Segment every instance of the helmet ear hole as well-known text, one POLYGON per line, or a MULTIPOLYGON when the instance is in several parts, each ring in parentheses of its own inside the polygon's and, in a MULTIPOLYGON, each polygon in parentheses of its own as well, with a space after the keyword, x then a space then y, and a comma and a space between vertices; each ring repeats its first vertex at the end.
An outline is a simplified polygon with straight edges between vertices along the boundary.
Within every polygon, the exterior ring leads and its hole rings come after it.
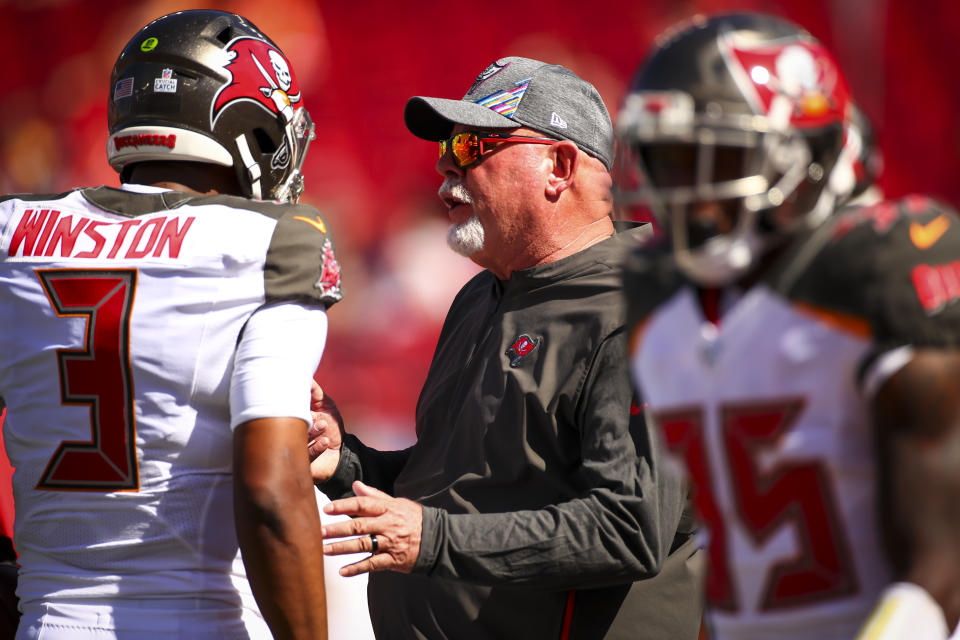
POLYGON ((275 142, 263 128, 255 128, 253 131, 254 137, 259 147, 262 154, 273 154, 277 150, 279 145, 275 142))
POLYGON ((234 37, 233 30, 232 28, 228 26, 219 32, 215 37, 216 39, 224 44, 228 44, 234 37))

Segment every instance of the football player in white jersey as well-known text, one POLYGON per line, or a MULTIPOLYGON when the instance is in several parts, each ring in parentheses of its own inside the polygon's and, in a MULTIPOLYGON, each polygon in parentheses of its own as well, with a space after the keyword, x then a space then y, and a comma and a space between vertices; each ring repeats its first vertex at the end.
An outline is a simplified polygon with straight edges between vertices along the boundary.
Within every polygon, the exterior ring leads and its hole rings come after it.
POLYGON ((278 47, 244 17, 217 11, 184 11, 159 18, 138 32, 119 55, 110 81, 108 159, 121 176, 122 188, 84 188, 57 195, 15 195, 0 199, 0 393, 7 407, 4 440, 13 465, 21 620, 17 638, 270 638, 327 638, 321 527, 306 449, 312 377, 325 346, 327 308, 341 298, 340 271, 326 225, 315 209, 296 203, 302 189, 300 170, 313 130, 294 72, 278 47))
POLYGON ((686 462, 709 539, 709 632, 712 638, 768 639, 862 638, 944 638, 960 617, 960 410, 960 220, 953 211, 922 196, 843 208, 866 183, 862 175, 863 141, 847 86, 830 52, 798 26, 761 14, 729 14, 691 20, 662 37, 637 71, 617 121, 622 158, 619 185, 622 202, 650 206, 662 231, 656 241, 632 254, 626 288, 631 308, 633 373, 640 390, 672 449, 686 462))

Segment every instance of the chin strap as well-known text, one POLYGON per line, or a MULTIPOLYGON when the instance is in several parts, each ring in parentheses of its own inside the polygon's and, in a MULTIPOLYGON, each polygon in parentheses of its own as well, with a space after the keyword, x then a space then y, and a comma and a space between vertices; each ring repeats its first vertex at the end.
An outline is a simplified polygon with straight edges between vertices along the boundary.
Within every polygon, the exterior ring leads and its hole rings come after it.
POLYGON ((240 134, 235 139, 238 149, 249 179, 251 187, 251 194, 254 199, 262 199, 262 194, 260 185, 261 171, 260 165, 254 160, 244 134, 240 134))

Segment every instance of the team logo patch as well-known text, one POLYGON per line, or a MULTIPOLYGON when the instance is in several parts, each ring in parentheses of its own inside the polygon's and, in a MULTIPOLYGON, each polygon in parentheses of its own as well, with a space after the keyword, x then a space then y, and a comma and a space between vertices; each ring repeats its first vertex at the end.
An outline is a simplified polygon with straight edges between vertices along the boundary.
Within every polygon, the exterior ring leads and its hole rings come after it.
POLYGON ((228 59, 224 67, 232 79, 218 92, 211 109, 211 124, 215 124, 218 117, 228 106, 242 101, 253 102, 271 113, 282 114, 289 123, 293 116, 293 106, 302 102, 299 85, 288 62, 280 52, 265 42, 254 38, 244 37, 233 41, 227 49, 228 59))
POLYGON ((509 91, 499 91, 480 99, 475 103, 486 107, 506 117, 511 118, 517 110, 525 92, 529 86, 530 78, 527 78, 514 83, 517 88, 509 91))
POLYGON ((520 334, 506 350, 505 354, 510 360, 510 366, 514 368, 518 367, 523 359, 533 351, 540 345, 541 338, 532 339, 528 334, 520 334))
POLYGON ((323 264, 320 278, 315 285, 320 291, 322 297, 337 301, 342 298, 341 283, 341 270, 333 249, 330 239, 326 239, 324 243, 322 251, 323 259, 323 264))

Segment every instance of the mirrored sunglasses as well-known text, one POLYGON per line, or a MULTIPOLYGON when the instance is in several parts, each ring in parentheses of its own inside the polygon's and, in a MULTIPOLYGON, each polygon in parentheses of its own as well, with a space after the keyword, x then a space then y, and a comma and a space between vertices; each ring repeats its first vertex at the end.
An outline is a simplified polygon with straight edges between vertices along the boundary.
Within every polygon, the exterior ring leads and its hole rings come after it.
POLYGON ((486 145, 496 143, 511 142, 541 144, 551 144, 561 141, 557 139, 514 135, 499 133, 476 131, 464 131, 456 134, 444 140, 439 140, 439 157, 442 158, 449 148, 454 162, 458 168, 466 167, 475 163, 494 148, 486 145))

